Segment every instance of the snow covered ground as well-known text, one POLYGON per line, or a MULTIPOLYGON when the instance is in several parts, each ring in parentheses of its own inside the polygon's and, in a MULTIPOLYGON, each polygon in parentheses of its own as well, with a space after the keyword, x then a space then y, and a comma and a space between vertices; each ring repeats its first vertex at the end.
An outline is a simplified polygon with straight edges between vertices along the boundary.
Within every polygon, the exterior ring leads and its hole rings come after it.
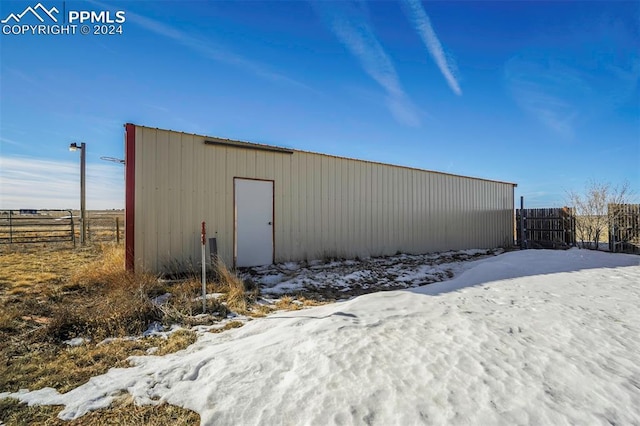
POLYGON ((74 419, 128 392, 141 404, 163 401, 199 411, 203 424, 403 424, 640 424, 640 257, 574 249, 567 251, 533 250, 509 253, 477 261, 454 279, 414 289, 369 294, 342 302, 294 312, 279 313, 221 334, 204 334, 195 344, 180 352, 164 356, 132 357, 132 368, 114 369, 63 395, 52 389, 1 395, 14 397, 31 404, 65 404, 61 418, 74 419))

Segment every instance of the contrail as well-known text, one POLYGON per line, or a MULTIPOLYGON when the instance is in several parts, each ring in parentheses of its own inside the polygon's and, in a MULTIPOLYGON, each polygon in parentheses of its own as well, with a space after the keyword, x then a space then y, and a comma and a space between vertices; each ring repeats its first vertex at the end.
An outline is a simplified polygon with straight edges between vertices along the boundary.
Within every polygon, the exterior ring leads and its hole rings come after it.
POLYGON ((404 10, 408 17, 414 25, 416 30, 422 39, 429 52, 446 80, 448 84, 455 94, 462 95, 462 91, 456 78, 454 75, 452 65, 448 63, 441 44, 431 24, 430 20, 423 7, 420 0, 403 0, 404 10))
POLYGON ((393 62, 376 36, 364 13, 353 4, 347 3, 337 6, 333 3, 329 6, 318 7, 319 11, 325 18, 331 30, 337 38, 358 61, 365 72, 385 90, 387 106, 396 120, 403 124, 416 127, 421 124, 417 113, 409 98, 402 87, 393 62))

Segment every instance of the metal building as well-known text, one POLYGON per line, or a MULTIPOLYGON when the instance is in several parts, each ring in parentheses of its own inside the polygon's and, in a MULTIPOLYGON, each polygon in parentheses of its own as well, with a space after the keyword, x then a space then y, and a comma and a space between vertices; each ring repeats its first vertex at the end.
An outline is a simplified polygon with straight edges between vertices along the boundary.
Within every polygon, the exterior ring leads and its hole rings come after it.
POLYGON ((126 264, 128 269, 161 272, 170 264, 192 261, 198 265, 200 257, 200 223, 206 221, 208 237, 216 237, 219 255, 228 265, 249 266, 283 261, 337 257, 349 258, 407 253, 423 253, 465 248, 488 248, 513 244, 514 184, 371 162, 263 145, 125 124, 126 181, 126 264))

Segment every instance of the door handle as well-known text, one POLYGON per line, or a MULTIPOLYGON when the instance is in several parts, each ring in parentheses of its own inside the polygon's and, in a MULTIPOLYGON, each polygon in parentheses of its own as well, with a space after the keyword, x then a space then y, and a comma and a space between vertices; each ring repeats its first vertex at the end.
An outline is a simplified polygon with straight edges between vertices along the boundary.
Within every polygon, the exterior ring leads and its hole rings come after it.
POLYGON ((271 220, 269 223, 268 221, 268 225, 271 226, 272 224, 271 220))

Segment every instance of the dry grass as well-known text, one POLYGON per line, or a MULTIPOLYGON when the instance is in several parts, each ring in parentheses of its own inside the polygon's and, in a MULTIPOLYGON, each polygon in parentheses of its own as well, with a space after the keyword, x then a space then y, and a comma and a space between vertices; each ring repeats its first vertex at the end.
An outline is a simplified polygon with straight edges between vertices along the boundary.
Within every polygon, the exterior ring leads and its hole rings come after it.
POLYGON ((192 331, 188 330, 179 330, 170 335, 170 337, 162 342, 158 346, 159 350, 153 354, 159 356, 160 356, 179 351, 184 349, 194 343, 197 339, 196 333, 192 331))
MULTIPOLYGON (((217 313, 217 317, 226 317, 228 313, 233 312, 244 315, 253 315, 255 310, 255 303, 259 295, 259 290, 257 286, 251 283, 245 283, 218 258, 214 262, 212 269, 207 274, 207 293, 222 293, 224 295, 218 299, 207 299, 207 313, 217 313)), ((190 316, 202 313, 202 301, 194 301, 195 297, 201 297, 201 287, 200 266, 196 265, 189 261, 180 262, 171 261, 165 262, 164 267, 171 272, 165 275, 169 279, 183 281, 171 284, 168 290, 172 294, 171 303, 182 312, 191 312, 190 316), (185 297, 179 300, 180 295, 185 297)), ((175 316, 176 312, 171 312, 172 307, 163 306, 161 309, 169 316, 175 316)), ((183 316, 177 315, 182 322, 191 320, 183 316)))
POLYGON ((301 297, 294 298, 290 296, 285 296, 278 300, 275 304, 275 308, 279 310, 298 310, 307 307, 317 306, 325 304, 330 302, 324 301, 320 301, 313 299, 309 299, 301 296, 301 297))
POLYGON ((261 304, 254 306, 251 312, 251 316, 257 318, 264 317, 268 315, 276 310, 276 307, 273 305, 272 305, 261 304))
MULTIPOLYGON (((21 388, 36 389, 50 386, 63 393, 84 383, 91 377, 104 373, 111 367, 128 365, 126 360, 129 356, 146 354, 148 349, 156 346, 159 355, 183 349, 196 340, 195 332, 184 330, 173 333, 167 340, 156 337, 137 340, 119 340, 114 343, 95 345, 103 338, 138 334, 146 329, 150 321, 161 319, 161 314, 151 302, 150 295, 163 291, 153 276, 124 272, 123 249, 113 244, 74 249, 48 249, 44 247, 26 246, 8 251, 5 247, 0 255, 0 342, 0 391, 16 391, 21 388), (77 347, 69 347, 61 341, 76 336, 90 338, 92 343, 77 347)), ((129 404, 108 409, 83 417, 77 424, 193 424, 198 422, 198 415, 190 411, 170 406, 137 408, 129 404)), ((55 417, 61 407, 29 407, 14 400, 0 400, 0 420, 8 424, 62 424, 55 417)))
MULTIPOLYGON (((227 316, 230 311, 255 317, 265 316, 277 309, 297 309, 319 303, 308 299, 284 298, 275 305, 261 305, 256 303, 259 294, 257 286, 242 281, 221 262, 216 262, 215 281, 208 284, 209 292, 223 293, 220 299, 207 299, 207 315, 202 315, 201 289, 198 277, 174 284, 160 283, 154 275, 129 273, 124 270, 124 248, 113 243, 76 248, 53 249, 42 246, 27 246, 0 250, 0 380, 0 392, 52 387, 61 392, 66 392, 84 383, 91 377, 105 373, 110 367, 127 367, 127 357, 147 354, 152 347, 155 355, 163 355, 183 349, 196 341, 196 334, 188 330, 179 330, 166 338, 118 339, 110 343, 97 344, 105 338, 140 335, 152 321, 159 321, 167 325, 179 323, 184 325, 214 323, 227 316), (63 341, 74 337, 89 338, 90 342, 78 347, 68 347, 63 341), (153 302, 153 297, 171 293, 167 302, 159 306, 153 302)), ((136 407, 126 400, 107 409, 88 414, 72 424, 196 424, 200 417, 191 411, 165 405, 150 407, 136 407)), ((63 424, 56 416, 62 407, 29 407, 14 400, 0 400, 0 422, 7 424, 63 424)), ((216 333, 242 326, 244 322, 232 321, 212 331, 216 333)))
POLYGON ((245 324, 244 323, 239 321, 231 321, 227 323, 223 326, 224 327, 211 329, 209 332, 212 333, 219 333, 232 329, 241 327, 245 324))
POLYGON ((50 286, 55 286, 64 282, 78 266, 96 259, 101 255, 100 247, 91 247, 73 250, 72 249, 62 250, 55 248, 48 248, 43 245, 34 245, 32 246, 23 246, 10 250, 4 246, 0 254, 0 290, 4 290, 2 296, 9 295, 40 294, 47 291, 50 286))
POLYGON ((284 296, 277 301, 275 305, 276 309, 281 310, 298 310, 302 308, 301 303, 300 303, 295 299, 290 296, 284 296))
POLYGON ((245 283, 236 275, 230 272, 224 263, 218 258, 215 267, 217 276, 216 283, 216 291, 222 292, 226 293, 226 305, 235 312, 242 314, 249 313, 249 305, 256 300, 258 293, 257 287, 250 289, 246 288, 245 283))
MULTIPOLYGON (((51 320, 47 327, 49 335, 60 340, 64 340, 78 336, 89 337, 95 340, 100 340, 106 337, 139 334, 145 330, 151 322, 161 320, 161 315, 148 295, 158 288, 157 281, 153 275, 128 272, 124 270, 124 250, 116 246, 110 245, 103 248, 101 257, 97 260, 79 267, 72 275, 68 282, 62 285, 59 290, 68 293, 67 303, 57 304, 53 310, 51 320), (71 297, 70 292, 75 293, 71 297)), ((53 298, 62 298, 59 294, 53 298)))
POLYGON ((61 426, 65 425, 72 426, 86 425, 90 426, 115 425, 146 425, 153 426, 176 425, 196 425, 200 423, 200 419, 197 413, 178 407, 165 404, 154 406, 137 406, 128 398, 124 398, 108 408, 89 413, 79 419, 72 421, 62 421, 55 416, 63 409, 59 406, 38 406, 28 407, 14 399, 0 400, 0 412, 6 425, 30 425, 61 426))
MULTIPOLYGON (((163 322, 167 324, 176 323, 190 326, 210 323, 226 317, 230 312, 229 308, 220 300, 212 299, 206 299, 206 315, 202 317, 203 309, 201 297, 202 293, 201 286, 201 282, 192 278, 186 281, 169 285, 164 288, 171 295, 167 303, 157 307, 162 312, 163 322)), ((212 290, 211 285, 207 290, 212 290)))
POLYGON ((75 347, 64 347, 47 344, 31 344, 29 351, 17 351, 8 359, 9 363, 6 374, 0 375, 0 388, 4 391, 16 391, 21 388, 36 389, 47 387, 52 387, 63 393, 68 391, 88 381, 91 377, 106 373, 112 367, 128 367, 126 360, 129 356, 146 354, 147 350, 154 347, 158 348, 157 355, 162 355, 183 349, 197 340, 194 332, 183 330, 172 334, 166 339, 156 337, 136 340, 118 340, 114 342, 99 345, 91 344, 75 347))

